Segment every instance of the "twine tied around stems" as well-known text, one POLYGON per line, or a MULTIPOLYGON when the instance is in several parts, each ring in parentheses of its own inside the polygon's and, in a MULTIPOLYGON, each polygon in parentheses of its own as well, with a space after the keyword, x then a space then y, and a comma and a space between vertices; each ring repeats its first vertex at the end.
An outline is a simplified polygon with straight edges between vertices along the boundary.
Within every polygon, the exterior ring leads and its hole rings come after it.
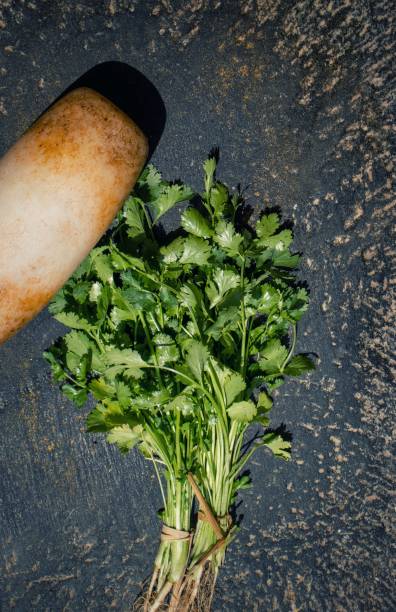
POLYGON ((191 573, 198 566, 204 565, 209 558, 226 544, 230 533, 232 522, 231 516, 228 514, 216 518, 200 490, 191 472, 189 472, 187 478, 199 503, 200 509, 198 513, 198 519, 207 521, 212 526, 217 538, 217 542, 205 553, 202 556, 196 563, 193 568, 190 569, 188 573, 191 573), (227 531, 225 534, 219 524, 218 519, 227 518, 227 531))
MULTIPOLYGON (((198 501, 200 509, 199 508, 198 517, 201 521, 205 521, 209 523, 217 537, 217 541, 194 565, 194 567, 189 570, 188 574, 199 565, 204 565, 209 558, 216 552, 225 545, 231 532, 232 520, 229 514, 217 517, 213 513, 209 505, 205 499, 196 482, 192 473, 190 471, 187 476, 189 482, 198 501), (224 533, 218 521, 226 519, 227 529, 226 533, 224 533)), ((190 541, 190 549, 194 531, 189 532, 171 527, 163 523, 161 534, 161 541, 190 541)))
POLYGON ((173 528, 163 523, 161 534, 161 541, 182 541, 191 539, 192 535, 192 532, 185 531, 173 528))

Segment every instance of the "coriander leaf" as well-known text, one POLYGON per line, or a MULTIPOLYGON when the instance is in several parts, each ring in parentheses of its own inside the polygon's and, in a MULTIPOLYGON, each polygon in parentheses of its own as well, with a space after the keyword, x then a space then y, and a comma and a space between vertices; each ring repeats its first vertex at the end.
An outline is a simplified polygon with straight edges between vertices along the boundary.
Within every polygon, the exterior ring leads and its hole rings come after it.
POLYGON ((123 216, 128 227, 128 235, 133 238, 141 235, 145 234, 144 218, 144 214, 142 208, 144 205, 142 201, 138 198, 130 196, 124 203, 123 212, 123 216))
POLYGON ((298 266, 300 260, 300 256, 296 254, 292 255, 289 250, 285 249, 287 250, 281 251, 276 251, 273 255, 273 264, 275 267, 294 268, 298 266))
POLYGON ((100 379, 95 379, 90 382, 89 387, 90 391, 96 399, 101 400, 106 398, 110 398, 114 397, 115 392, 115 388, 107 383, 103 378, 98 378, 100 379))
POLYGON ((210 247, 206 240, 193 236, 188 236, 184 241, 183 253, 179 261, 183 264, 194 264, 198 266, 206 264, 210 255, 210 247))
POLYGON ((257 417, 255 420, 265 427, 268 427, 270 423, 269 413, 271 410, 273 402, 271 398, 264 392, 260 392, 258 396, 257 403, 257 417))
POLYGON ((72 352, 81 357, 85 353, 92 349, 92 342, 90 338, 82 331, 71 331, 64 337, 68 350, 72 352))
POLYGON ((271 236, 276 232, 279 227, 280 223, 279 217, 276 213, 272 213, 268 215, 263 215, 260 220, 256 224, 256 232, 258 237, 263 239, 267 238, 271 236))
POLYGON ((204 179, 205 187, 205 191, 208 193, 212 187, 217 163, 215 157, 209 157, 203 164, 204 171, 205 175, 204 179))
POLYGON ((284 251, 291 243, 293 238, 290 230, 286 229, 272 236, 264 237, 260 238, 258 242, 259 245, 275 249, 275 251, 284 251))
POLYGON ((108 431, 115 427, 123 425, 127 425, 131 427, 135 427, 139 424, 139 420, 136 415, 125 413, 122 407, 118 402, 105 400, 103 403, 96 405, 95 409, 90 412, 87 417, 87 431, 94 432, 103 432, 108 431))
POLYGON ((241 392, 245 390, 246 384, 242 377, 239 373, 232 372, 227 372, 227 374, 223 380, 224 389, 227 400, 227 406, 230 406, 234 400, 241 392))
POLYGON ((260 354, 260 360, 259 362, 261 369, 268 373, 278 372, 281 368, 288 355, 288 349, 284 346, 282 344, 279 339, 272 339, 267 343, 263 349, 260 354))
POLYGON ((167 334, 161 333, 157 333, 153 339, 153 343, 155 347, 158 364, 161 366, 166 365, 165 364, 177 361, 179 357, 179 351, 177 346, 173 338, 167 334))
MULTIPOLYGON (((102 360, 99 352, 94 342, 88 337, 84 331, 75 331, 73 330, 64 337, 68 352, 66 356, 66 360, 72 360, 74 354, 76 362, 74 367, 78 366, 78 361, 86 354, 90 351, 92 369, 96 372, 102 372, 103 368, 102 360)), ((71 367, 72 371, 75 368, 71 367)))
POLYGON ((274 287, 268 283, 261 286, 260 289, 261 294, 258 300, 257 307, 258 312, 269 313, 276 305, 281 304, 281 296, 278 290, 274 287))
POLYGON ((179 291, 180 293, 180 303, 194 310, 197 306, 202 304, 202 295, 197 287, 190 283, 186 283, 181 286, 179 291))
POLYGON ((227 331, 234 330, 237 328, 239 322, 240 316, 239 308, 235 306, 230 307, 221 309, 215 322, 206 329, 205 333, 208 337, 212 337, 216 340, 220 339, 222 335, 224 336, 227 331))
POLYGON ((235 232, 234 226, 231 222, 227 222, 222 220, 215 226, 215 233, 214 240, 224 249, 231 255, 235 256, 239 252, 239 248, 243 240, 243 236, 235 232))
POLYGON ((222 184, 217 182, 214 187, 212 187, 210 194, 210 203, 212 207, 217 218, 220 218, 225 211, 229 198, 229 193, 227 188, 222 184))
POLYGON ((125 309, 114 306, 111 311, 110 318, 114 325, 118 327, 122 321, 132 321, 136 320, 136 313, 129 308, 125 309))
POLYGON ((159 197, 162 188, 165 183, 162 179, 160 172, 151 164, 148 164, 141 174, 137 182, 136 190, 144 201, 149 202, 153 201, 159 197))
POLYGON ((156 299, 154 294, 150 291, 144 289, 140 289, 136 287, 131 286, 121 291, 121 295, 125 302, 129 304, 132 310, 136 310, 139 311, 143 310, 148 311, 152 310, 156 304, 156 299))
POLYGON ((255 416, 257 411, 256 407, 253 402, 249 400, 250 401, 242 401, 234 403, 227 409, 228 414, 232 420, 235 420, 241 422, 250 422, 255 416))
POLYGON ((115 380, 115 386, 117 398, 121 406, 125 409, 130 405, 131 401, 131 391, 128 385, 124 383, 124 382, 120 380, 115 380))
POLYGON ((186 359, 186 364, 189 368, 193 375, 196 380, 201 383, 204 370, 205 366, 209 359, 209 353, 207 348, 200 342, 193 340, 189 345, 187 352, 186 359))
POLYGON ((211 236, 213 232, 209 225, 207 221, 199 212, 199 211, 193 208, 189 208, 181 215, 181 223, 183 228, 189 233, 202 238, 207 238, 211 236))
POLYGON ((86 300, 88 296, 91 287, 91 283, 87 281, 83 282, 79 282, 73 289, 72 293, 74 298, 78 303, 83 304, 86 300))
POLYGON ((181 237, 179 237, 174 240, 167 246, 161 247, 160 252, 163 257, 164 263, 169 264, 175 263, 179 259, 182 254, 184 249, 185 239, 181 237))
POLYGON ((61 365, 57 360, 51 351, 55 349, 52 348, 48 351, 43 352, 44 357, 49 364, 51 368, 52 375, 56 381, 61 381, 66 379, 66 373, 61 365))
POLYGON ((298 376, 302 374, 315 369, 315 366, 311 359, 309 359, 305 354, 300 354, 293 357, 284 369, 284 373, 291 376, 298 376))
POLYGON ((162 190, 157 199, 150 203, 154 219, 153 223, 157 222, 161 216, 176 204, 190 199, 193 195, 193 191, 185 185, 174 184, 172 185, 166 185, 162 190))
POLYGON ((205 290, 207 295, 210 300, 210 308, 213 308, 221 302, 228 291, 238 286, 240 282, 240 277, 232 271, 219 268, 217 268, 212 275, 212 279, 208 282, 205 290))
POLYGON ((167 410, 176 410, 182 412, 183 416, 187 416, 193 413, 194 409, 194 404, 191 398, 184 394, 180 394, 173 399, 166 407, 167 410))
POLYGON ((308 308, 309 297, 305 288, 299 288, 297 291, 292 293, 285 301, 285 307, 290 318, 295 321, 299 321, 308 308))
POLYGON ((132 428, 126 424, 121 426, 115 427, 111 430, 107 436, 107 440, 109 443, 116 444, 122 453, 126 453, 134 447, 139 441, 141 437, 142 429, 140 426, 132 428))
POLYGON ((276 433, 266 433, 262 438, 262 444, 268 447, 272 452, 276 456, 288 460, 290 459, 291 442, 284 440, 282 436, 276 433))
POLYGON ((92 263, 93 267, 97 274, 100 280, 104 283, 112 283, 113 279, 113 269, 111 264, 111 260, 110 256, 103 254, 95 255, 92 259, 92 263))
POLYGON ((64 288, 61 288, 55 295, 52 299, 48 306, 48 309, 51 314, 54 315, 63 311, 67 306, 67 301, 65 295, 64 288))
POLYGON ((260 413, 268 412, 271 410, 273 403, 272 399, 269 397, 267 393, 263 391, 259 393, 257 403, 258 408, 260 413))
POLYGON ((68 383, 66 383, 60 388, 66 397, 72 401, 79 407, 83 406, 87 400, 88 396, 87 390, 85 388, 81 388, 68 383))
POLYGON ((64 325, 71 328, 84 330, 88 331, 92 331, 93 327, 87 320, 79 316, 73 312, 60 312, 56 314, 55 313, 54 318, 64 325))
POLYGON ((143 374, 142 368, 147 365, 136 350, 124 349, 118 349, 114 348, 107 351, 104 357, 105 362, 108 367, 105 374, 112 377, 118 373, 122 373, 133 378, 139 379, 143 374))

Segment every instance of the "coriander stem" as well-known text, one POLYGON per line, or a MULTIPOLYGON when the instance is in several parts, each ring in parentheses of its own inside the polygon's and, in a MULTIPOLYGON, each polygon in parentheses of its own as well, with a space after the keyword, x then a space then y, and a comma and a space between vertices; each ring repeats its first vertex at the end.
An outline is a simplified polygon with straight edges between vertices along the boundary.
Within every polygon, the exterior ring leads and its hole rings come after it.
POLYGON ((297 334, 296 333, 296 325, 295 323, 292 327, 292 342, 290 350, 280 370, 283 374, 284 369, 291 359, 293 355, 296 343, 297 334))

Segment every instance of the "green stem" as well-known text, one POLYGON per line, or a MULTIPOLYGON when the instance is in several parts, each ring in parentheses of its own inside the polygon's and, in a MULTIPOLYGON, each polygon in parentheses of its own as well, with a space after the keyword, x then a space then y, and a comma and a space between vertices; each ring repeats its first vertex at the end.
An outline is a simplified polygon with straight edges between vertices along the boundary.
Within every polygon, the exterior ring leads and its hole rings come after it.
POLYGON ((292 342, 290 350, 287 357, 284 362, 281 368, 280 367, 280 372, 283 372, 286 366, 289 362, 291 359, 293 355, 296 343, 297 335, 296 331, 296 327, 295 323, 292 327, 292 342))
POLYGON ((158 361, 154 345, 153 345, 147 323, 143 314, 139 312, 139 317, 141 321, 150 351, 152 357, 155 364, 155 368, 158 380, 161 388, 164 388, 158 361))

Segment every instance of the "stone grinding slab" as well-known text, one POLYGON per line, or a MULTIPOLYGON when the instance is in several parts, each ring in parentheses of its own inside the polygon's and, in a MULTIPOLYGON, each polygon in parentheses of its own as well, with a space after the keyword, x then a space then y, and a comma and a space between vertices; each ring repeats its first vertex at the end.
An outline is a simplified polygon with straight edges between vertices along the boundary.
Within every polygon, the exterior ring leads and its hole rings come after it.
MULTIPOLYGON (((393 140, 395 14, 390 1, 342 3, 289 1, 181 2, 101 1, 20 3, 9 0, 0 3, 0 151, 1 155, 48 105, 86 71, 101 62, 122 62, 140 70, 160 92, 166 111, 166 125, 152 158, 167 178, 180 178, 200 188, 202 161, 213 146, 220 146, 219 176, 229 184, 243 183, 249 203, 258 210, 266 204, 281 208, 284 218, 295 221, 296 246, 305 253, 301 275, 310 285, 312 305, 300 328, 298 350, 316 352, 320 359, 318 370, 307 378, 286 383, 275 400, 274 425, 284 423, 293 434, 293 462, 286 464, 257 453, 250 467, 255 486, 241 496, 242 529, 229 551, 219 582, 213 608, 217 611, 259 610, 394 610, 396 605, 391 553, 394 519, 390 502, 394 484, 391 447, 395 401, 392 373, 394 349, 394 294, 392 288, 395 151, 393 140)), ((40 354, 63 329, 46 311, 0 349, 1 474, 0 491, 0 598, 2 610, 128 610, 152 566, 159 524, 155 513, 161 504, 153 474, 137 452, 122 458, 98 436, 84 435, 84 417, 56 389, 40 354)), ((177 222, 177 213, 168 217, 169 226, 177 222)))

